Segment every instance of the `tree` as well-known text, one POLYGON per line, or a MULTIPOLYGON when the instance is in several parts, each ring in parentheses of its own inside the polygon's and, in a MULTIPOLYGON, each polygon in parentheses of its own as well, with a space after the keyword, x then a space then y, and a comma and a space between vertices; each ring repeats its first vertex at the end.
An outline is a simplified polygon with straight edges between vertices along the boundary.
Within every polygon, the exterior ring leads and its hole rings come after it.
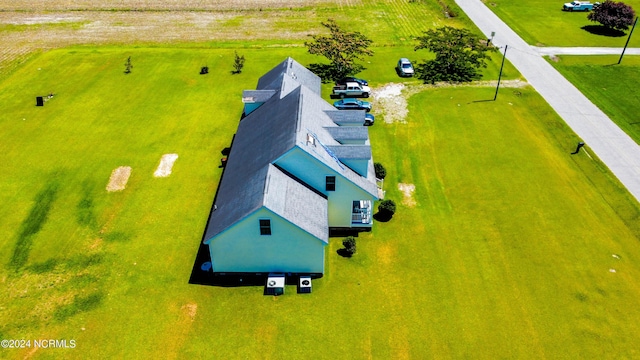
POLYGON ((588 14, 587 19, 594 22, 598 22, 607 28, 622 31, 626 30, 634 23, 635 13, 631 6, 627 5, 622 2, 618 2, 607 0, 595 8, 592 12, 588 14))
POLYGON ((245 59, 244 55, 240 56, 237 52, 235 52, 234 63, 233 68, 234 66, 234 70, 233 73, 235 74, 240 74, 244 66, 245 59))
POLYGON ((360 32, 349 32, 344 30, 332 19, 328 19, 327 22, 320 23, 329 30, 330 35, 311 35, 313 42, 304 42, 310 54, 324 56, 330 61, 330 65, 313 64, 309 67, 324 79, 338 80, 343 77, 356 74, 364 69, 362 65, 354 63, 357 60, 364 60, 365 56, 373 56, 373 51, 368 48, 373 42, 360 32))
POLYGON ((125 64, 125 69, 124 73, 127 74, 131 73, 131 68, 132 70, 133 66, 131 63, 131 56, 129 56, 126 61, 125 64))
POLYGON ((426 83, 433 84, 438 81, 459 82, 468 82, 481 78, 480 68, 485 68, 489 51, 498 51, 495 47, 488 45, 486 40, 465 29, 460 29, 446 26, 424 32, 423 36, 416 37, 419 43, 414 50, 427 49, 435 54, 435 59, 416 64, 416 76, 426 83))

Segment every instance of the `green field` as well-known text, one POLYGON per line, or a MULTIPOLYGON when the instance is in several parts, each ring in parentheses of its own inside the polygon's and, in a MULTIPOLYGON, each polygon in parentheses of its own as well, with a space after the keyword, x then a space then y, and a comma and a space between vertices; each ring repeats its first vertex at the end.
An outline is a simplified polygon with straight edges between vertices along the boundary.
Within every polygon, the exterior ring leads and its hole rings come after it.
MULTIPOLYGON (((595 34, 584 29, 585 26, 593 28, 601 25, 599 23, 588 21, 586 12, 565 12, 561 10, 563 3, 568 1, 547 0, 537 1, 535 3, 509 0, 483 0, 483 2, 528 43, 535 46, 590 47, 624 47, 629 31, 621 36, 608 36, 595 34)), ((636 35, 631 38, 629 47, 640 47, 640 37, 636 35)), ((634 8, 636 12, 640 10, 640 1, 636 0, 623 1, 634 8)))
MULTIPOLYGON (((312 295, 296 295, 294 286, 282 297, 263 297, 261 287, 222 288, 187 284, 220 174, 220 150, 229 145, 241 113, 241 90, 255 88, 258 77, 290 55, 305 65, 318 60, 299 48, 240 49, 248 60, 241 75, 230 74, 234 50, 221 44, 217 49, 81 47, 52 51, 36 56, 0 83, 2 174, 0 184, 0 270, 0 339, 74 339, 75 349, 0 349, 0 358, 265 358, 630 358, 639 357, 640 260, 638 205, 599 161, 588 156, 588 150, 569 156, 578 139, 532 89, 502 89, 497 102, 490 102, 494 88, 431 88, 410 98, 407 124, 378 122, 370 128, 374 158, 387 167, 386 194, 399 205, 391 222, 374 224, 373 232, 358 237, 358 253, 350 260, 336 255, 342 239, 333 238, 327 250, 326 275, 315 282, 312 295), (111 171, 120 165, 133 168, 126 190, 110 193, 105 190, 111 171), (154 178, 152 173, 166 152, 180 155, 169 178, 154 178), (404 205, 398 183, 415 184, 414 205, 404 205), (44 107, 35 107, 35 95, 56 94, 44 107), (123 74, 125 60, 130 55, 134 66, 132 74, 123 74), (213 69, 208 76, 197 75, 204 63, 213 69)), ((392 68, 398 53, 411 48, 379 48, 364 74, 376 86, 398 80, 392 68)), ((488 78, 496 78, 497 58, 488 70, 488 78)))
POLYGON ((640 58, 633 56, 625 56, 620 65, 616 65, 620 56, 560 56, 557 61, 551 61, 550 63, 603 111, 607 114, 607 116, 638 143, 640 143, 640 123, 637 118, 637 114, 640 107, 640 99, 636 87, 640 79, 640 58))

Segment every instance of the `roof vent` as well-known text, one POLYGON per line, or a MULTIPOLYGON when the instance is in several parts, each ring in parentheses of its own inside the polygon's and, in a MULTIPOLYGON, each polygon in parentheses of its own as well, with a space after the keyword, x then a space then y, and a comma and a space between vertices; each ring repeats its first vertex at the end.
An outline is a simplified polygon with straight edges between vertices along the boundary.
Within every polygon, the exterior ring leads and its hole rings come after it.
POLYGON ((307 144, 310 144, 314 146, 316 145, 315 137, 312 135, 308 133, 307 136, 307 144))

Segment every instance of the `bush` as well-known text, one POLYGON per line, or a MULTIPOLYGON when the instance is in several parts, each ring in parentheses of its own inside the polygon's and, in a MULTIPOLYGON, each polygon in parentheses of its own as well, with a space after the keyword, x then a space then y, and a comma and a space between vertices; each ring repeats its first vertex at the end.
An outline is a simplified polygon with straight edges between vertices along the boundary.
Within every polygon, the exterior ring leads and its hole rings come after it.
POLYGON ((131 73, 131 68, 132 70, 133 66, 131 62, 131 56, 129 56, 126 61, 125 64, 125 69, 124 73, 127 74, 131 73))
POLYGON ((396 205, 394 201, 392 200, 383 200, 379 205, 378 210, 380 213, 391 216, 395 213, 396 209, 396 205))
POLYGON ((385 178, 386 176, 386 170, 382 164, 377 162, 375 163, 374 164, 375 174, 376 178, 381 180, 385 178))
POLYGON ((356 240, 353 236, 349 236, 343 240, 344 252, 347 257, 351 257, 356 251, 356 240))
POLYGON ((239 56, 237 52, 235 52, 233 68, 234 68, 233 74, 239 74, 241 73, 244 66, 245 60, 245 59, 244 55, 240 55, 239 56))

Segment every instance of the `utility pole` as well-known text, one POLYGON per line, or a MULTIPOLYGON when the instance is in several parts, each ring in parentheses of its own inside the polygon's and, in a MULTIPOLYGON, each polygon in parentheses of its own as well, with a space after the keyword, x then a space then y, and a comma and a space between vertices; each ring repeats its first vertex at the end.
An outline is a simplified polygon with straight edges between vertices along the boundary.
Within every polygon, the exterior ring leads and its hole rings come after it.
POLYGON ((638 17, 636 17, 633 25, 627 40, 624 47, 621 55, 619 59, 618 64, 620 64, 627 47, 634 29, 638 20, 638 17))
POLYGON ((499 77, 496 90, 493 101, 495 101, 497 98, 500 82, 505 60, 508 45, 505 45, 505 49, 503 55, 502 62, 499 74, 499 77))

